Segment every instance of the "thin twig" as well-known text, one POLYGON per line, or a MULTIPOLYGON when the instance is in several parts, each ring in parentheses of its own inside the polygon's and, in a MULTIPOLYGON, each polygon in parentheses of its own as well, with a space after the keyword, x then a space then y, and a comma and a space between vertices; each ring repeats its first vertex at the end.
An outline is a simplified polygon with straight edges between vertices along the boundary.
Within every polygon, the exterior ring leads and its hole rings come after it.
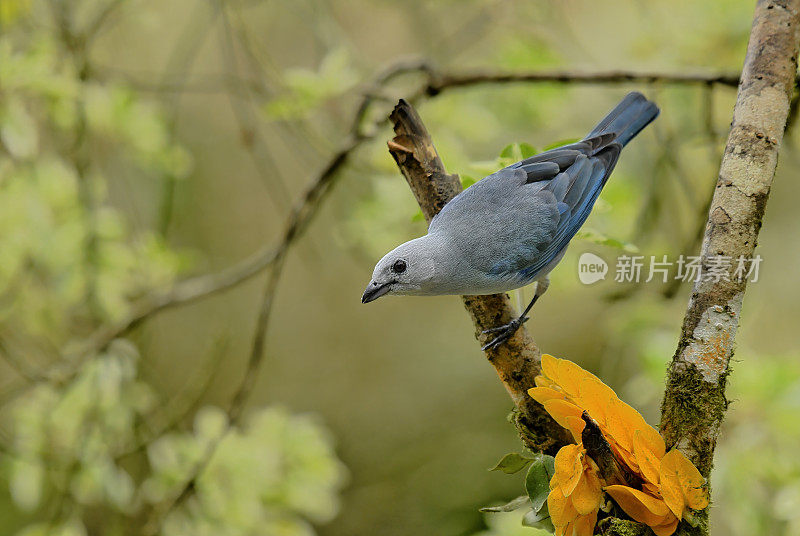
POLYGON ((466 73, 441 73, 433 77, 427 89, 428 95, 434 95, 444 89, 482 84, 489 84, 523 82, 536 82, 606 84, 635 83, 656 84, 715 84, 733 87, 738 86, 739 76, 731 73, 682 73, 642 72, 618 70, 595 72, 564 70, 559 71, 500 72, 492 71, 477 71, 466 73))
MULTIPOLYGON (((422 65, 417 68, 410 68, 415 61, 411 60, 405 72, 417 72, 428 75, 429 82, 424 89, 427 96, 433 96, 440 92, 455 88, 489 84, 528 83, 600 84, 604 85, 632 83, 678 85, 716 85, 728 87, 736 87, 740 76, 735 73, 723 73, 703 72, 691 73, 645 72, 620 70, 604 71, 570 71, 566 70, 544 71, 540 70, 528 71, 495 71, 491 70, 469 71, 442 71, 434 68, 426 62, 417 60, 422 65)), ((270 92, 256 79, 240 78, 226 74, 222 75, 211 74, 176 84, 153 84, 134 79, 110 66, 106 66, 102 70, 119 78, 125 78, 127 83, 136 89, 154 92, 173 92, 216 93, 227 92, 232 81, 242 92, 251 91, 266 96, 270 92)))
POLYGON ((110 18, 127 0, 110 0, 103 8, 102 7, 86 27, 83 33, 87 45, 101 33, 110 18))
POLYGON ((33 370, 25 358, 20 357, 16 351, 9 348, 4 337, 0 337, 0 357, 21 377, 30 382, 36 382, 39 378, 39 371, 33 370))
POLYGON ((193 414, 214 382, 218 370, 229 348, 229 340, 225 338, 217 342, 209 355, 193 376, 186 381, 182 390, 169 400, 164 402, 162 415, 151 416, 145 424, 149 431, 140 433, 133 445, 129 445, 114 455, 114 459, 118 462, 124 458, 138 454, 146 450, 149 445, 160 438, 167 432, 176 428, 184 419, 193 414), (193 386, 196 382, 196 386, 191 389, 185 386, 193 386), (167 409, 171 410, 168 414, 167 409))
MULTIPOLYGON (((253 91, 247 91, 241 100, 234 97, 232 77, 228 76, 229 86, 226 91, 233 113, 238 125, 242 143, 258 173, 264 186, 272 188, 275 195, 269 197, 275 208, 279 209, 289 204, 290 200, 290 194, 279 172, 271 152, 271 148, 265 143, 258 124, 250 119, 254 114, 252 103, 253 91)), ((220 38, 222 51, 229 68, 235 73, 235 77, 239 76, 239 64, 234 47, 234 40, 231 26, 225 4, 222 0, 216 0, 212 2, 222 21, 222 30, 220 38)))
MULTIPOLYGON (((177 43, 173 48, 167 61, 163 73, 160 77, 164 85, 174 83, 179 86, 189 75, 203 45, 208 35, 207 30, 216 19, 217 11, 212 9, 210 14, 201 9, 195 9, 192 17, 183 28, 178 38, 177 43)), ((171 171, 162 176, 161 196, 156 227, 160 235, 167 237, 173 216, 175 190, 177 186, 178 179, 171 171)), ((179 115, 179 101, 185 92, 177 91, 165 96, 165 107, 169 114, 166 120, 169 143, 174 144, 176 139, 179 115)))

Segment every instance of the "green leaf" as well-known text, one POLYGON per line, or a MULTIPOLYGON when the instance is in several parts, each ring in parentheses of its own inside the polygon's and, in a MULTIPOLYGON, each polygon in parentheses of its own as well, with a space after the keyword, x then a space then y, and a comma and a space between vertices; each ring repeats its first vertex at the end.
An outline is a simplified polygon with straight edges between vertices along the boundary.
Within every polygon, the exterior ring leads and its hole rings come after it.
POLYGON ((12 461, 11 466, 11 475, 9 486, 12 500, 22 510, 28 512, 32 511, 38 507, 42 498, 43 490, 43 483, 45 475, 45 470, 42 464, 37 461, 29 461, 19 458, 12 461))
POLYGON ((9 25, 17 19, 26 14, 30 11, 31 4, 31 0, 3 0, 0 4, 0 24, 5 25, 9 25))
POLYGON ((566 139, 555 142, 548 145, 543 150, 546 151, 567 145, 581 141, 576 138, 569 138, 571 139, 566 139))
POLYGON ((499 157, 505 159, 512 159, 521 160, 521 151, 519 143, 514 143, 508 145, 501 150, 499 157))
POLYGON ((576 234, 577 238, 589 241, 594 243, 619 249, 627 252, 634 253, 639 252, 639 248, 634 244, 619 239, 613 238, 593 229, 583 229, 576 234))
POLYGON ((59 523, 51 521, 32 524, 27 526, 14 534, 17 536, 84 536, 88 533, 80 520, 73 516, 72 518, 65 522, 59 523))
POLYGON ((228 415, 220 408, 215 406, 206 406, 199 409, 195 415, 193 427, 196 436, 210 440, 214 440, 226 433, 229 427, 228 415))
POLYGON ((536 148, 529 144, 524 142, 508 144, 501 152, 497 160, 498 165, 502 168, 525 159, 537 154, 536 148))
POLYGON ((272 119, 294 119, 305 116, 327 99, 344 93, 358 81, 357 72, 353 69, 350 55, 346 48, 341 47, 332 50, 323 58, 317 71, 301 68, 294 68, 287 70, 284 74, 287 90, 284 94, 278 95, 264 105, 263 109, 265 114, 272 119))
POLYGON ((508 144, 501 152, 496 162, 498 167, 503 168, 537 154, 536 148, 529 144, 524 142, 508 144))
POLYGON ((546 503, 543 508, 538 512, 531 510, 524 515, 522 519, 522 525, 526 527, 530 527, 545 530, 551 533, 555 533, 555 529, 552 523, 546 503))
POLYGON ((519 472, 534 460, 534 459, 526 457, 518 453, 508 453, 489 471, 495 471, 499 470, 507 474, 513 474, 519 472))
POLYGON ((477 181, 478 180, 473 177, 468 175, 461 175, 461 181, 463 190, 464 189, 466 189, 476 183, 477 181))
POLYGON ((425 219, 421 209, 420 209, 412 216, 411 221, 413 222, 417 222, 424 221, 425 219))
POLYGON ((519 146, 522 159, 526 159, 537 154, 538 152, 535 147, 525 142, 521 142, 519 146))
POLYGON ((516 510, 522 507, 531 504, 528 495, 523 495, 514 499, 503 505, 497 506, 479 508, 481 512, 488 512, 492 513, 509 512, 516 510))
POLYGON ((15 158, 24 159, 33 157, 38 150, 39 138, 36 122, 33 116, 29 113, 21 99, 10 99, 5 109, 0 111, 0 140, 9 153, 15 158))
POLYGON ((547 497, 550 491, 549 483, 555 471, 554 466, 554 458, 546 455, 540 455, 532 461, 525 478, 525 487, 532 504, 534 511, 540 511, 545 504, 546 506, 547 497))

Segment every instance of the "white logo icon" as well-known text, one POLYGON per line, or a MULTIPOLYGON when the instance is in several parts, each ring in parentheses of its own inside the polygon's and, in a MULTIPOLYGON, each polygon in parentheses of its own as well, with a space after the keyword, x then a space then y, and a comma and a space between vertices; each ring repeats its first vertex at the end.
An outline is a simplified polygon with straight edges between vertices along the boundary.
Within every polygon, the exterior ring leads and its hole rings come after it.
POLYGON ((585 252, 579 257, 578 268, 578 273, 579 279, 583 284, 588 285, 592 284, 604 279, 608 271, 608 265, 604 259, 590 252, 585 252))

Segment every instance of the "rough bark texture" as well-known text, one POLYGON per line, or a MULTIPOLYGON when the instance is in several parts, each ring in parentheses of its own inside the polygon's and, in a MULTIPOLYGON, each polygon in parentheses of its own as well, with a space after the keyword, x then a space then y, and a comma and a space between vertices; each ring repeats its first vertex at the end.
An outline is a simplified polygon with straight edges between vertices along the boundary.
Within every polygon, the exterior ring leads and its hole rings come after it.
MULTIPOLYGON (((491 362, 517 408, 516 421, 522 439, 529 448, 554 455, 560 447, 572 441, 566 430, 557 425, 541 406, 527 394, 527 389, 534 387, 534 379, 540 372, 541 353, 528 332, 523 326, 505 343, 495 349, 486 351, 487 359, 491 362)), ((454 197, 462 190, 459 178, 446 172, 426 128, 412 106, 401 100, 390 115, 396 135, 388 144, 389 150, 407 181, 428 222, 454 197)), ((473 321, 477 338, 483 345, 489 339, 480 332, 510 322, 517 315, 506 294, 480 296, 462 296, 463 302, 473 321)))
MULTIPOLYGON (((800 0, 762 1, 757 4, 731 128, 723 157, 701 250, 704 270, 711 256, 752 259, 774 173, 795 82, 800 25, 800 0)), ((701 280, 695 284, 683 323, 681 338, 669 369, 662 411, 661 431, 669 447, 677 446, 691 459, 705 477, 710 474, 717 437, 728 403, 724 392, 747 279, 737 280, 732 274, 728 281, 701 280)), ((678 531, 683 534, 707 534, 707 510, 700 516, 698 528, 683 523, 678 531)))

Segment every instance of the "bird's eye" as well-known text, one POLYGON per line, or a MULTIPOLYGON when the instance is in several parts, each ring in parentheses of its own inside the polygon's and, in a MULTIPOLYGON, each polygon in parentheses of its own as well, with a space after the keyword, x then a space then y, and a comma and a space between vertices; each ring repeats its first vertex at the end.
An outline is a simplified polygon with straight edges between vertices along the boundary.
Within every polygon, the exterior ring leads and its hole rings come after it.
POLYGON ((404 272, 406 270, 407 266, 406 267, 406 262, 402 260, 397 260, 392 267, 392 269, 394 272, 399 274, 404 272))

